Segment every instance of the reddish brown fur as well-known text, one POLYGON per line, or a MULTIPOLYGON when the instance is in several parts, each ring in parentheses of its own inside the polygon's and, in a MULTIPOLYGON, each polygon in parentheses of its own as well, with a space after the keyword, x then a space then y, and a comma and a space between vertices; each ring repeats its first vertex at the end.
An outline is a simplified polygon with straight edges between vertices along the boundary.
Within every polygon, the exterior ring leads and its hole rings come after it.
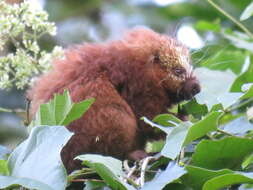
MULTIPOLYGON (((94 97, 96 100, 89 110, 79 119, 67 126, 69 130, 74 132, 75 134, 64 148, 62 152, 62 157, 64 164, 69 172, 78 167, 73 158, 78 155, 85 153, 97 153, 105 155, 110 155, 121 159, 126 158, 135 150, 142 149, 147 139, 152 138, 157 138, 151 127, 145 126, 144 122, 139 119, 143 116, 151 118, 158 114, 165 112, 167 108, 178 101, 175 96, 178 88, 180 88, 181 82, 175 81, 167 75, 169 71, 159 64, 154 64, 154 58, 159 51, 161 46, 167 46, 167 43, 175 43, 171 39, 146 29, 138 29, 128 33, 123 40, 102 44, 86 44, 75 47, 66 51, 66 59, 54 62, 52 71, 40 78, 29 93, 32 100, 32 111, 34 114, 40 104, 46 102, 56 93, 62 93, 64 89, 69 89, 73 102, 78 102, 87 98, 94 97)), ((172 53, 173 49, 168 49, 166 53, 172 53)), ((185 48, 186 57, 188 52, 185 48)))

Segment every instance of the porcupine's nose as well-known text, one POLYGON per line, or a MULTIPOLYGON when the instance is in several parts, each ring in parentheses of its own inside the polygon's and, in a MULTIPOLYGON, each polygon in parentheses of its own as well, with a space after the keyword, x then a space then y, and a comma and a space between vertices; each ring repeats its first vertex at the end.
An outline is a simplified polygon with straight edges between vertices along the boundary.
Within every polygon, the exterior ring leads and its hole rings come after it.
POLYGON ((182 89, 181 94, 183 97, 183 99, 188 100, 192 98, 198 93, 200 92, 201 88, 199 83, 197 79, 196 81, 195 77, 194 79, 187 80, 184 84, 184 85, 182 89))
POLYGON ((192 96, 193 96, 199 93, 200 91, 200 87, 199 83, 196 82, 192 84, 191 90, 192 96))

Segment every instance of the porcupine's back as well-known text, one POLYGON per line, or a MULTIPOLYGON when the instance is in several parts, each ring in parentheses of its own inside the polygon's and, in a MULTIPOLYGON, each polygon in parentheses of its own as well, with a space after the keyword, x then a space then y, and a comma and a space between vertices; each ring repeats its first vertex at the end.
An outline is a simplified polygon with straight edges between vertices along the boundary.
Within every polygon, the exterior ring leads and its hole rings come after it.
MULTIPOLYGON (((64 59, 54 60, 52 63, 52 70, 38 78, 32 88, 28 92, 28 97, 32 102, 31 112, 33 116, 40 104, 48 101, 56 93, 62 93, 64 89, 69 89, 80 77, 88 79, 94 77, 102 70, 100 66, 106 64, 108 68, 112 68, 119 69, 114 66, 118 64, 124 65, 121 67, 127 67, 130 62, 135 62, 146 63, 148 60, 152 51, 159 45, 157 42, 160 37, 158 34, 150 30, 144 29, 135 29, 126 34, 123 40, 114 41, 107 43, 100 43, 77 45, 65 50, 64 59)), ((113 72, 112 80, 117 80, 118 76, 120 81, 125 76, 119 76, 123 74, 113 72)), ((136 64, 136 70, 138 70, 138 64, 136 64)))

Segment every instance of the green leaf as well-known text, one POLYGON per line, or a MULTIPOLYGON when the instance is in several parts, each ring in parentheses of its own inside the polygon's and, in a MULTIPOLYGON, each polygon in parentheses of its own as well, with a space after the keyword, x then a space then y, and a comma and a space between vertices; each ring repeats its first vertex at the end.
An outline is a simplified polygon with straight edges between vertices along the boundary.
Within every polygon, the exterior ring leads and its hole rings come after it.
POLYGON ((216 111, 209 113, 207 116, 198 122, 191 126, 186 137, 185 142, 184 140, 184 145, 186 145, 195 140, 203 136, 212 131, 218 130, 217 129, 218 124, 218 120, 223 113, 224 112, 217 111, 216 111))
POLYGON ((203 186, 203 190, 219 190, 225 187, 227 187, 236 184, 249 183, 253 183, 253 173, 233 172, 235 173, 233 173, 227 174, 219 176, 218 176, 207 181, 203 186))
POLYGON ((180 183, 178 183, 174 182, 176 183, 171 183, 165 186, 167 187, 163 188, 163 190, 193 190, 193 189, 182 184, 180 183))
POLYGON ((184 167, 187 171, 187 174, 182 177, 182 180, 183 184, 184 184, 191 187, 195 190, 202 190, 202 187, 206 181, 215 177, 218 176, 226 174, 232 173, 232 171, 227 169, 219 170, 210 170, 203 168, 198 167, 189 165, 188 165, 184 167))
POLYGON ((0 160, 0 175, 9 175, 9 173, 8 164, 6 160, 0 160))
POLYGON ((253 2, 251 2, 245 9, 241 15, 240 18, 241 21, 245 20, 252 16, 253 12, 253 2))
POLYGON ((30 125, 32 126, 47 125, 61 125, 65 126, 72 122, 73 121, 79 118, 85 113, 95 100, 94 98, 88 99, 78 103, 72 103, 71 98, 68 91, 64 91, 63 95, 57 94, 55 95, 53 99, 48 102, 48 103, 40 105, 40 107, 37 113, 36 114, 35 121, 30 125))
POLYGON ((192 124, 189 122, 184 122, 180 123, 177 127, 174 127, 170 133, 167 133, 166 141, 161 153, 164 156, 170 158, 174 160, 179 154, 183 146, 185 146, 191 142, 203 136, 212 131, 218 130, 217 129, 217 121, 221 115, 222 113, 223 112, 216 111, 209 114, 204 118, 198 122, 194 124, 192 124))
POLYGON ((232 84, 235 79, 236 76, 230 71, 215 71, 204 68, 197 68, 195 71, 198 78, 201 84, 201 92, 195 96, 196 99, 199 104, 206 104, 209 111, 214 105, 221 104, 225 110, 227 108, 236 102, 243 94, 241 93, 230 93, 229 91, 232 84))
POLYGON ((244 169, 249 166, 249 165, 253 163, 253 154, 250 155, 244 160, 242 164, 242 168, 244 169))
MULTIPOLYGON (((251 64, 247 67, 249 68, 246 68, 244 72, 243 72, 237 77, 233 83, 233 85, 231 87, 231 91, 235 92, 239 92, 243 91, 242 86, 246 83, 248 83, 253 82, 253 64, 251 64)), ((250 61, 249 59, 248 61, 250 61)), ((246 62, 245 64, 247 64, 246 62)))
POLYGON ((204 103, 204 105, 201 105, 197 103, 195 97, 194 99, 188 102, 182 106, 182 109, 186 111, 186 113, 190 115, 190 114, 194 116, 196 118, 200 118, 208 113, 207 107, 204 103))
POLYGON ((170 134, 167 135, 165 144, 161 152, 162 155, 166 157, 170 158, 173 160, 178 156, 180 152, 186 137, 190 126, 191 126, 191 123, 189 122, 183 122, 179 124, 179 126, 173 128, 173 129, 170 134))
POLYGON ((172 127, 170 126, 175 126, 181 122, 182 122, 182 121, 173 115, 171 114, 159 114, 161 115, 157 115, 152 121, 158 124, 163 126, 167 126, 172 127))
POLYGON ((10 175, 15 176, 17 181, 21 181, 24 182, 24 178, 31 180, 38 181, 48 186, 53 189, 62 190, 66 188, 67 180, 67 175, 64 167, 61 160, 60 154, 61 150, 70 138, 72 135, 65 127, 61 126, 42 126, 33 128, 27 140, 21 143, 11 154, 8 161, 8 165, 10 170, 10 175))
MULTIPOLYGON (((3 189, 13 187, 17 187, 21 186, 29 189, 44 190, 56 190, 48 185, 36 180, 28 178, 24 178, 8 176, 0 176, 0 189, 3 189)), ((38 172, 40 172, 39 170, 38 172)))
POLYGON ((80 160, 83 161, 83 164, 91 168, 96 171, 101 178, 105 180, 105 181, 111 188, 115 189, 124 190, 128 189, 130 190, 134 190, 134 188, 123 181, 124 174, 122 170, 122 163, 121 161, 111 157, 104 156, 93 154, 87 154, 83 155, 80 155, 75 158, 80 160))
POLYGON ((79 103, 73 104, 72 105, 71 109, 70 109, 68 114, 66 114, 66 116, 62 119, 60 123, 65 126, 69 124, 73 121, 81 117, 89 108, 94 102, 96 100, 93 98, 89 99, 83 101, 79 103))
POLYGON ((179 166, 176 163, 172 162, 171 161, 165 170, 166 171, 159 172, 158 173, 152 181, 148 182, 146 182, 141 190, 150 190, 159 189, 159 190, 164 188, 167 184, 171 183, 177 179, 179 178, 187 172, 183 168, 179 166))
MULTIPOLYGON (((146 123, 152 127, 153 127, 157 128, 161 130, 167 134, 170 134, 174 127, 165 127, 157 124, 151 121, 145 117, 140 118, 146 123)), ((174 126, 176 124, 174 123, 172 124, 170 124, 170 126, 174 126)), ((164 124, 164 121, 160 121, 163 122, 164 124)))
POLYGON ((226 137, 226 138, 219 140, 215 141, 209 140, 202 140, 196 147, 195 153, 193 154, 192 159, 192 165, 209 169, 221 169, 225 168, 232 169, 237 169, 241 167, 242 162, 245 158, 247 156, 253 152, 253 139, 242 138, 238 137, 226 137))

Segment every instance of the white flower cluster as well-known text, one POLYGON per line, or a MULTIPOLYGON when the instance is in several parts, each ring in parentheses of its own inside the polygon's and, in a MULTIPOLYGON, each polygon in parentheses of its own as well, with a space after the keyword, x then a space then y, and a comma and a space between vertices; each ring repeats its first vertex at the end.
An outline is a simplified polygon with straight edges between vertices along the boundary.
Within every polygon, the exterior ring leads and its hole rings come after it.
POLYGON ((32 78, 34 76, 44 72, 50 69, 50 61, 55 58, 63 57, 63 50, 59 47, 55 47, 51 53, 41 50, 38 44, 38 39, 45 34, 56 35, 56 28, 54 23, 48 22, 48 13, 39 9, 35 9, 29 2, 25 1, 23 3, 10 5, 3 0, 0 0, 0 51, 4 50, 4 47, 7 42, 11 42, 15 47, 15 51, 4 55, 0 57, 0 89, 8 89, 14 86, 16 86, 19 90, 31 84, 32 78))

